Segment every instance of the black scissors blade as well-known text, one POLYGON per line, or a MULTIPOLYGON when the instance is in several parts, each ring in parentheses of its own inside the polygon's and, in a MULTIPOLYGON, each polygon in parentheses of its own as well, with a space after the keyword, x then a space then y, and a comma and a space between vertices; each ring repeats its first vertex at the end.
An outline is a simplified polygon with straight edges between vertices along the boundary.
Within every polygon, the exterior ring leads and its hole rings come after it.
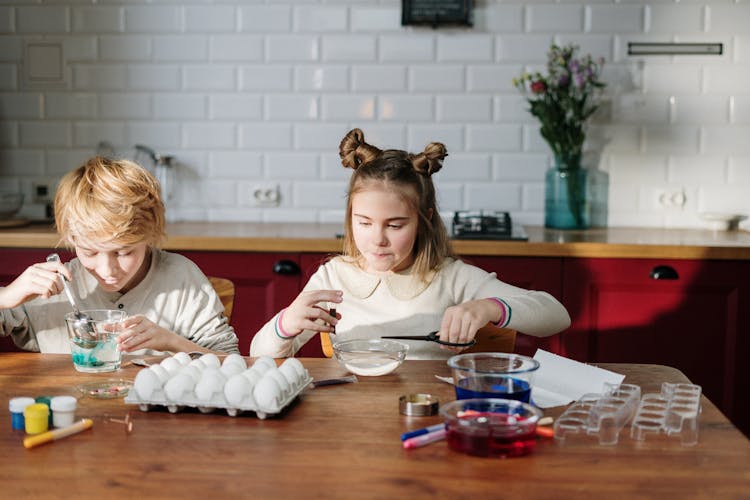
POLYGON ((434 331, 426 335, 408 336, 386 336, 380 337, 386 339, 418 340, 435 342, 442 345, 453 347, 468 347, 472 346, 477 343, 473 338, 470 342, 462 343, 458 343, 442 341, 438 336, 438 332, 434 331))

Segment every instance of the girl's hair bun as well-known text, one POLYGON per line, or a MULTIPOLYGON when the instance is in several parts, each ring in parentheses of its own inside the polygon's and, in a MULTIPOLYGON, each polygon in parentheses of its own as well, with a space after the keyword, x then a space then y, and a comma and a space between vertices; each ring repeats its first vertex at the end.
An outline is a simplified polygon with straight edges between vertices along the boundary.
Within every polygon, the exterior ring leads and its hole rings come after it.
POLYGON ((433 142, 433 143, 428 144, 423 152, 411 157, 412 164, 415 170, 421 174, 429 176, 439 171, 442 167, 442 162, 444 158, 448 156, 445 145, 442 143, 433 142))
POLYGON ((339 154, 341 158, 343 167, 356 169, 362 164, 373 160, 379 156, 383 151, 365 142, 364 138, 364 134, 361 129, 355 128, 348 132, 341 141, 339 149, 339 154))

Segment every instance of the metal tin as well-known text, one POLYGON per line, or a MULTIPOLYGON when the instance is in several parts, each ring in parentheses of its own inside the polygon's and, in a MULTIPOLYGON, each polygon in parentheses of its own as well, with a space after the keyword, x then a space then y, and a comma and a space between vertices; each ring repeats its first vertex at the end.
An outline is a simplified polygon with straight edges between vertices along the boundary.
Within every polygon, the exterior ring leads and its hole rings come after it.
POLYGON ((412 416, 426 416, 437 415, 439 404, 438 398, 430 394, 410 394, 399 397, 399 410, 401 414, 412 416))

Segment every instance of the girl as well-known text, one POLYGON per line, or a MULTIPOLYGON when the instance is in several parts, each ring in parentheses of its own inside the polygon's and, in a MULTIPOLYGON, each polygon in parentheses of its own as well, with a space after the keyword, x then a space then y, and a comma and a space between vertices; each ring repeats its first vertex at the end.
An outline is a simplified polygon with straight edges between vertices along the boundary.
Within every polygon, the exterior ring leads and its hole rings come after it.
MULTIPOLYGON (((296 299, 267 323, 253 338, 250 356, 290 357, 317 332, 336 332, 336 341, 358 338, 376 338, 387 335, 417 335, 439 330, 440 340, 459 343, 472 341, 478 329, 490 322, 536 336, 548 336, 569 327, 570 319, 564 307, 548 293, 524 290, 499 281, 495 275, 460 261, 452 253, 446 229, 439 215, 431 176, 440 170, 447 154, 443 143, 430 143, 423 153, 415 155, 398 150, 381 150, 365 142, 362 130, 354 129, 341 140, 340 153, 344 167, 353 169, 348 192, 343 255, 333 258, 319 268, 296 299), (326 312, 330 304, 335 305, 339 319, 326 312)), ((408 357, 412 359, 446 358, 461 349, 443 348, 434 342, 411 342, 408 357)))
POLYGON ((130 314, 118 339, 120 351, 199 351, 238 352, 238 339, 223 314, 223 306, 208 280, 196 265, 181 255, 169 253, 156 249, 164 236, 164 210, 158 181, 146 170, 133 162, 94 157, 80 167, 64 176, 57 190, 54 203, 57 228, 62 240, 74 248, 77 257, 66 266, 58 262, 45 262, 32 265, 5 288, 0 288, 0 335, 11 335, 16 345, 27 350, 49 353, 70 353, 64 317, 72 308, 62 292, 61 274, 69 281, 79 300, 80 309, 123 309, 130 314))

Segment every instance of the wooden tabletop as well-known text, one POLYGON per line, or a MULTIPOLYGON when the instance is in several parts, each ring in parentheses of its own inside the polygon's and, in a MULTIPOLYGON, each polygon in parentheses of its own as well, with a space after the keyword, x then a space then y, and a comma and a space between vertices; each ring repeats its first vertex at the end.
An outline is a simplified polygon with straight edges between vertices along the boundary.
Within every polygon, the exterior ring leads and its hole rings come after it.
MULTIPOLYGON (((77 417, 92 417, 93 429, 28 451, 22 445, 23 431, 12 431, 8 412, 0 436, 2 497, 119 497, 388 498, 484 498, 509 494, 555 498, 621 496, 685 498, 690 497, 745 497, 750 491, 750 442, 704 397, 698 445, 683 448, 678 440, 656 437, 639 446, 623 431, 618 446, 601 446, 587 439, 569 440, 564 446, 550 439, 540 440, 534 453, 523 458, 502 459, 480 458, 453 452, 444 441, 406 452, 401 448, 399 436, 404 432, 440 422, 440 417, 407 417, 398 413, 398 396, 409 393, 432 393, 445 403, 454 399, 453 388, 433 377, 450 373, 443 361, 408 361, 392 374, 380 377, 360 377, 357 383, 309 389, 281 415, 260 420, 251 413, 232 417, 221 411, 205 415, 192 410, 173 414, 163 409, 143 412, 119 399, 104 400, 81 397, 77 417), (129 411, 134 420, 133 433, 127 435, 122 424, 110 422, 109 418, 123 418, 129 411)), ((133 379, 140 368, 130 365, 113 374, 81 374, 74 370, 69 356, 26 353, 0 354, 0 404, 7 408, 10 397, 73 394, 78 384, 114 377, 133 379)), ((687 380, 679 370, 657 365, 606 364, 601 366, 626 375, 625 382, 639 384, 645 392, 657 392, 662 381, 678 382, 687 380)), ((300 359, 316 380, 346 374, 333 359, 300 359)), ((559 416, 563 407, 545 413, 559 416)))
MULTIPOLYGON (((454 250, 461 255, 560 257, 587 257, 685 259, 733 259, 750 260, 750 231, 719 231, 695 229, 627 228, 623 227, 595 228, 584 230, 556 230, 535 226, 524 226, 529 241, 496 241, 452 240, 454 250)), ((168 238, 163 248, 169 250, 227 251, 250 252, 311 252, 336 253, 341 251, 342 240, 336 237, 344 231, 339 223, 262 223, 240 222, 174 222, 167 225, 168 238)), ((19 248, 52 248, 58 245, 59 239, 52 225, 33 224, 24 227, 0 229, 0 247, 19 248)))

